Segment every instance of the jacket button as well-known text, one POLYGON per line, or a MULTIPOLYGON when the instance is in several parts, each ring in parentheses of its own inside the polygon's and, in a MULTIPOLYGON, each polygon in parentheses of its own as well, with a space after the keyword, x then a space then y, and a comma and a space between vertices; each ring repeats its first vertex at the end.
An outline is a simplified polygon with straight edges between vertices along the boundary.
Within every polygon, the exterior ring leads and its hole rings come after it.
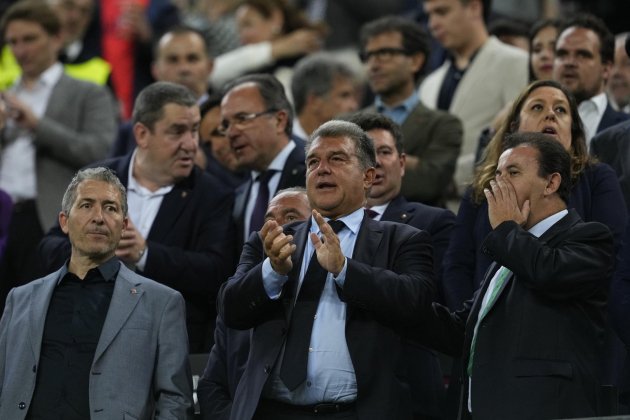
POLYGON ((26 408, 26 404, 24 402, 20 402, 18 405, 18 408, 22 410, 26 408))
POLYGON ((271 370, 271 366, 270 365, 266 365, 264 368, 264 372, 265 374, 269 374, 271 370))
POLYGON ((32 370, 35 374, 37 370, 37 366, 35 365, 33 365, 32 370))

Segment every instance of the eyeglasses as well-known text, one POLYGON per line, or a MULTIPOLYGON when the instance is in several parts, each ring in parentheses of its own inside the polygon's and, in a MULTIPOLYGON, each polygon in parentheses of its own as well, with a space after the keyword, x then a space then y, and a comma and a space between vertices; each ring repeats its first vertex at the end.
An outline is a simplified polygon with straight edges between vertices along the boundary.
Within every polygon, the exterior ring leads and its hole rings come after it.
POLYGON ((270 109, 256 113, 238 113, 229 119, 223 119, 220 124, 217 130, 219 134, 225 135, 230 127, 233 126, 238 129, 244 129, 250 122, 259 117, 265 115, 276 113, 278 111, 275 109, 270 109))
POLYGON ((367 51, 361 52, 360 57, 361 61, 365 63, 369 61, 372 56, 380 60, 387 60, 391 59, 396 55, 409 55, 406 49, 398 48, 382 48, 375 50, 371 51, 367 51))

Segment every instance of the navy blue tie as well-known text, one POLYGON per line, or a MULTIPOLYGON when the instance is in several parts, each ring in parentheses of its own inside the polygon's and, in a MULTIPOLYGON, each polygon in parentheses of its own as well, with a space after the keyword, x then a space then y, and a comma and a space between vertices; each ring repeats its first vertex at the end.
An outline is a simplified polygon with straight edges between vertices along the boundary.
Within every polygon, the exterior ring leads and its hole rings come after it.
POLYGON ((268 170, 259 174, 256 180, 259 184, 259 188, 253 211, 252 212, 250 220, 249 233, 259 231, 263 226, 269 200, 270 196, 268 182, 275 173, 275 170, 268 170))
MULTIPOLYGON (((307 271, 302 282, 296 302, 292 312, 287 337, 284 355, 280 371, 280 377, 287 388, 292 391, 305 381, 312 328, 320 297, 325 284, 328 272, 321 266, 314 251, 311 257, 307 271)), ((332 220, 328 222, 336 234, 345 227, 345 222, 338 220, 332 220)))

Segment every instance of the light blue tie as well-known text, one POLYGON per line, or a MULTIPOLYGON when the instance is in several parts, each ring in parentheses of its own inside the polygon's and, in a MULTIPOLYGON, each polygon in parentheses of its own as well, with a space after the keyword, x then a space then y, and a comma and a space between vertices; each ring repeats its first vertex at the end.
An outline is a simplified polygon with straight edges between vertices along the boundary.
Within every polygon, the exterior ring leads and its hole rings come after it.
MULTIPOLYGON (((492 307, 497 299, 499 292, 502 288, 506 280, 512 272, 503 266, 499 269, 500 272, 495 282, 489 298, 486 305, 482 308, 482 312, 480 312, 477 323, 478 326, 480 323, 492 307)), ((472 340, 468 364, 467 367, 467 371, 469 378, 472 374, 473 359, 476 342, 477 334, 475 333, 472 340)))

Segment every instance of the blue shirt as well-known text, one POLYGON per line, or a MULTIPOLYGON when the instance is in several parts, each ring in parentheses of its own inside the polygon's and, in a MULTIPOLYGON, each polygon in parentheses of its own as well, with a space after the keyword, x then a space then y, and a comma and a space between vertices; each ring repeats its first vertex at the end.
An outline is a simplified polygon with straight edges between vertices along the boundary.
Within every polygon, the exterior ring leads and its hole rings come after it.
MULTIPOLYGON (((346 258, 343 269, 335 279, 329 272, 317 309, 310 340, 306 382, 290 392, 279 377, 279 371, 283 358, 284 348, 263 391, 263 397, 298 405, 306 405, 324 402, 348 402, 356 400, 357 392, 356 378, 345 337, 346 311, 346 303, 341 301, 337 294, 335 284, 343 288, 347 270, 347 261, 352 255, 360 226, 364 216, 364 209, 360 208, 352 213, 340 218, 347 226, 338 233, 342 251, 346 258)), ((273 271, 269 258, 265 258, 262 269, 263 285, 270 298, 275 299, 280 297, 282 287, 289 278, 273 271)), ((307 237, 299 278, 299 287, 302 283, 314 250, 311 240, 307 237)), ((320 235, 319 227, 312 217, 309 231, 320 235)))
POLYGON ((417 91, 414 89, 413 93, 403 102, 397 105, 390 107, 383 103, 381 98, 378 95, 375 100, 375 107, 378 112, 390 118, 399 125, 402 125, 409 115, 420 101, 417 91))

